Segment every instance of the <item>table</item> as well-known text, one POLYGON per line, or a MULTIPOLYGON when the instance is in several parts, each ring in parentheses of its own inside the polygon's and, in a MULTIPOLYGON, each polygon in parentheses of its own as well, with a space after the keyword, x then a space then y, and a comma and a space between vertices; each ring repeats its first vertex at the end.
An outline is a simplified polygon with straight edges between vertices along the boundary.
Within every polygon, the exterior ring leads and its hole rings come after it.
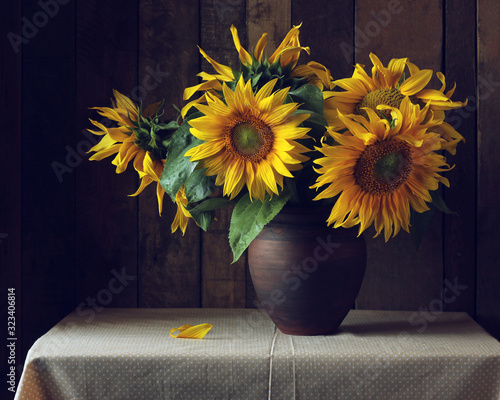
POLYGON ((301 337, 282 334, 262 311, 249 309, 103 309, 100 313, 95 310, 79 310, 70 314, 37 341, 29 351, 16 396, 17 400, 59 399, 68 400, 99 399, 190 399, 287 399, 378 399, 449 399, 486 400, 500 399, 500 343, 488 334, 465 313, 436 313, 425 315, 413 312, 352 310, 336 333, 328 336, 301 337), (214 324, 212 330, 202 339, 180 339, 169 336, 170 329, 186 324, 206 323, 214 324))

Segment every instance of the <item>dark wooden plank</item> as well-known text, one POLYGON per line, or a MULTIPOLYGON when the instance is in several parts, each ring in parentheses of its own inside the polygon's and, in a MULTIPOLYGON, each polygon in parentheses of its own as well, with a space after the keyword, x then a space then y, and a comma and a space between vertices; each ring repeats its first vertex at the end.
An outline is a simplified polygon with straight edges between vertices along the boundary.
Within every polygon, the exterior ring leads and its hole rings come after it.
MULTIPOLYGON (((20 371, 16 367, 21 367, 24 360, 22 350, 22 314, 21 249, 21 202, 22 198, 21 183, 22 154, 21 139, 21 69, 22 44, 19 38, 21 34, 21 2, 9 2, 5 7, 0 16, 1 35, 3 39, 0 44, 0 52, 3 56, 0 62, 0 118, 4 127, 2 153, 0 159, 0 169, 9 173, 3 173, 0 182, 0 192, 7 195, 3 195, 0 205, 0 271, 0 295, 4 306, 1 311, 3 337, 1 341, 0 358, 2 362, 0 369, 2 376, 7 378, 11 366, 15 367, 16 375, 14 388, 16 388, 20 377, 20 371), (7 340, 9 321, 15 323, 15 356, 14 361, 9 360, 10 351, 7 347, 13 341, 7 340), (13 288, 16 295, 14 322, 8 318, 7 296, 9 288, 13 288)), ((0 387, 1 392, 9 399, 13 398, 14 394, 6 389, 12 386, 6 382, 11 379, 4 379, 0 387)))
MULTIPOLYGON (((420 252, 416 250, 410 235, 403 232, 386 244, 381 236, 372 240, 374 229, 367 230, 368 262, 366 276, 357 301, 357 307, 368 309, 403 309, 415 310, 428 307, 433 299, 440 298, 443 279, 442 238, 442 216, 436 213, 420 247, 420 252)), ((418 2, 374 1, 361 0, 356 2, 355 27, 355 42, 356 62, 366 65, 367 72, 371 74, 371 63, 368 56, 370 52, 375 53, 385 65, 393 58, 409 57, 411 61, 421 68, 430 68, 436 71, 441 70, 443 37, 442 20, 442 2, 430 0, 423 0, 418 2)))
MULTIPOLYGON (((137 199, 126 196, 136 191, 138 183, 137 174, 131 165, 125 173, 117 176, 111 157, 98 162, 89 160, 85 158, 75 170, 76 180, 76 231, 77 305, 91 307, 96 313, 106 306, 133 307, 137 305, 137 199)), ((77 63, 76 85, 77 91, 77 129, 75 135, 77 144, 83 147, 98 142, 93 136, 85 133, 85 129, 93 127, 88 120, 89 116, 99 121, 103 119, 94 111, 90 111, 87 107, 100 106, 111 106, 112 88, 132 98, 137 81, 137 1, 119 3, 111 0, 78 2, 76 15, 77 63)))
POLYGON ((233 258, 231 250, 228 243, 228 236, 231 212, 228 210, 220 210, 217 214, 217 221, 215 221, 207 233, 203 234, 202 259, 202 291, 203 307, 235 308, 242 308, 246 307, 246 280, 247 278, 245 269, 246 263, 246 254, 242 255, 240 259, 235 263, 231 264, 233 258))
MULTIPOLYGON (((238 54, 235 48, 229 26, 233 25, 237 28, 239 37, 242 45, 248 50, 248 46, 246 20, 246 10, 245 1, 241 0, 223 0, 219 1, 203 0, 200 3, 200 47, 219 63, 238 69, 240 64, 238 54)), ((201 70, 211 73, 214 71, 212 66, 202 57, 201 70)), ((257 42, 250 42, 250 47, 255 45, 257 42)))
MULTIPOLYGON (((174 235, 170 234, 170 227, 175 215, 176 207, 165 194, 162 217, 159 216, 155 189, 157 185, 151 184, 139 198, 139 307, 200 307, 200 231, 194 222, 190 222, 184 237, 179 229, 174 235)), ((199 43, 199 33, 198 2, 194 0, 184 1, 180 7, 177 1, 164 1, 160 3, 149 0, 140 1, 139 16, 139 84, 145 105, 166 98, 166 116, 173 117, 175 113, 172 104, 182 107, 182 95, 184 88, 195 84, 199 63, 197 47, 199 43)))
POLYGON ((500 255, 500 234, 498 228, 498 199, 500 195, 500 177, 498 173, 500 166, 500 161, 497 150, 500 145, 500 138, 497 132, 497 105, 500 101, 498 70, 500 63, 500 51, 498 44, 500 37, 500 33, 497 28, 500 14, 500 3, 492 0, 479 0, 477 4, 478 20, 478 116, 478 176, 477 243, 477 319, 485 328, 500 339, 500 271, 498 267, 500 255))
MULTIPOLYGON (((442 66, 443 32, 443 6, 441 1, 424 0, 416 2, 397 0, 390 1, 382 0, 371 1, 365 0, 356 1, 355 22, 355 62, 367 65, 367 70, 371 73, 371 63, 368 53, 373 52, 380 58, 385 66, 393 58, 409 57, 410 61, 422 69, 426 68, 441 72, 442 66)), ((436 84, 440 83, 435 79, 436 84)))
POLYGON ((475 307, 474 301, 475 287, 475 262, 476 222, 475 218, 476 202, 476 169, 471 166, 476 166, 476 113, 477 109, 475 65, 476 61, 476 15, 475 4, 465 0, 450 0, 445 2, 445 75, 450 89, 455 81, 458 87, 452 99, 461 100, 468 98, 470 103, 463 109, 451 111, 447 114, 447 121, 465 137, 466 142, 459 145, 456 156, 447 156, 450 163, 456 167, 447 174, 452 188, 444 190, 444 197, 449 207, 459 215, 446 215, 444 222, 444 255, 445 279, 449 282, 460 285, 457 293, 445 296, 451 300, 445 304, 445 311, 465 311, 474 317, 475 307))
POLYGON ((292 21, 293 25, 303 24, 300 30, 300 37, 301 45, 310 47, 311 55, 302 52, 300 59, 301 64, 312 60, 320 63, 329 68, 334 79, 352 75, 352 68, 354 64, 354 0, 342 0, 315 2, 304 0, 292 0, 292 21))
POLYGON ((282 41, 284 37, 291 27, 291 0, 246 0, 247 16, 247 33, 248 41, 253 47, 264 32, 268 32, 266 51, 269 57, 282 41))
POLYGON ((22 1, 24 33, 30 40, 22 47, 23 74, 22 79, 22 219, 23 345, 26 351, 36 339, 74 308, 74 174, 68 172, 64 175, 56 173, 65 161, 67 148, 74 148, 75 114, 75 100, 74 77, 75 73, 74 18, 75 8, 74 3, 59 5, 49 11, 38 3, 22 1))
MULTIPOLYGON (((232 209, 225 209, 217 211, 217 218, 202 238, 202 307, 246 307, 246 275, 245 271, 246 259, 245 253, 236 264, 231 264, 233 256, 228 241, 229 226, 232 209)), ((224 1, 216 2, 205 0, 201 3, 200 23, 201 33, 201 46, 212 58, 221 63, 238 69, 240 64, 238 54, 235 48, 229 28, 233 23, 238 30, 239 37, 243 46, 248 49, 245 20, 246 16, 245 1, 224 1)), ((212 72, 213 68, 203 59, 202 71, 212 72)))

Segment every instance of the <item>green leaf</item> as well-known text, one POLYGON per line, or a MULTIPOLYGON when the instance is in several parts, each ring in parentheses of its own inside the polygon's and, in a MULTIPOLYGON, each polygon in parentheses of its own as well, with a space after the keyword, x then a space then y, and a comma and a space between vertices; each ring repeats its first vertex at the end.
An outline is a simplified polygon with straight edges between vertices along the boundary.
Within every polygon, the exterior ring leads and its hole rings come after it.
POLYGON ((256 87, 262 75, 262 72, 257 74, 252 77, 252 87, 256 87))
POLYGON ((289 94, 295 102, 302 103, 304 104, 300 108, 313 111, 322 116, 324 115, 323 110, 323 93, 319 88, 314 85, 309 84, 305 84, 297 89, 289 93, 289 94))
POLYGON ((189 203, 192 203, 200 201, 204 199, 214 192, 215 188, 215 177, 209 177, 204 174, 205 169, 201 170, 195 170, 188 178, 185 183, 185 189, 186 197, 189 203))
POLYGON ((435 208, 430 206, 430 210, 420 213, 417 212, 412 209, 410 219, 410 232, 417 250, 419 249, 422 240, 427 229, 434 214, 435 208))
POLYGON ((206 232, 209 226, 215 218, 215 210, 224 207, 234 204, 234 202, 226 198, 210 198, 198 204, 188 204, 186 208, 190 213, 193 218, 201 228, 206 232))
POLYGON ((187 209, 190 213, 197 213, 209 211, 213 211, 217 209, 222 208, 234 204, 234 201, 230 200, 227 198, 221 198, 213 197, 215 198, 210 198, 196 205, 188 204, 187 209))
POLYGON ((179 126, 176 120, 172 121, 168 122, 170 123, 158 125, 162 128, 160 129, 178 129, 179 127, 179 126))
POLYGON ((191 215, 197 224, 206 232, 210 224, 211 224, 215 217, 215 211, 207 211, 203 212, 195 213, 191 212, 191 215))
POLYGON ((248 193, 238 201, 233 211, 230 224, 229 241, 233 254, 233 263, 237 261, 250 244, 262 230, 266 224, 270 222, 280 211, 290 198, 291 193, 287 191, 283 191, 279 196, 274 195, 271 199, 267 193, 263 203, 259 200, 251 201, 248 193))
POLYGON ((444 200, 440 194, 438 190, 434 191, 429 191, 430 194, 432 199, 432 204, 439 210, 447 214, 450 214, 459 215, 455 212, 450 210, 446 204, 445 204, 444 200))
POLYGON ((190 134, 190 129, 189 120, 204 115, 198 112, 191 115, 189 119, 185 119, 181 126, 173 135, 169 144, 166 162, 160 180, 160 184, 174 202, 177 193, 195 169, 197 162, 190 162, 188 157, 183 157, 186 151, 204 142, 190 134))
MULTIPOLYGON (((243 73, 245 72, 243 71, 238 71, 234 69, 232 69, 232 71, 234 79, 235 80, 231 81, 237 83, 243 73)), ((241 68, 244 69, 244 67, 241 68)), ((233 90, 234 92, 234 89, 233 90)))
MULTIPOLYGON (((301 124, 305 127, 311 128, 307 135, 311 137, 315 140, 315 146, 321 146, 321 141, 326 131, 326 127, 329 125, 323 116, 313 111, 305 110, 295 110, 294 115, 303 114, 307 114, 311 115, 301 124)), ((308 144, 302 143, 313 150, 312 146, 309 142, 308 144)))
POLYGON ((310 116, 305 122, 309 123, 313 123, 319 125, 323 127, 327 126, 328 124, 326 120, 323 116, 323 115, 317 113, 313 111, 300 109, 294 112, 294 115, 303 114, 310 114, 310 116))
POLYGON ((405 73, 403 73, 400 79, 397 84, 396 89, 399 89, 402 83, 406 80, 405 77, 405 73))

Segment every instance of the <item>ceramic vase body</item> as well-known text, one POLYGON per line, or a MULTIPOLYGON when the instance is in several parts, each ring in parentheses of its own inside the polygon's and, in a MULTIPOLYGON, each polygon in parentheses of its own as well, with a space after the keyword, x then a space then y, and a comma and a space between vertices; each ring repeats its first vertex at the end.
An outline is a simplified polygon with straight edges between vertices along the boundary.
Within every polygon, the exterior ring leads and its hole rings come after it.
POLYGON ((366 267, 366 245, 363 237, 357 237, 357 229, 333 228, 327 226, 326 220, 331 209, 315 208, 308 209, 296 208, 284 208, 263 230, 251 244, 248 252, 250 272, 260 305, 283 333, 295 335, 320 335, 331 334, 336 330, 352 307, 360 289, 366 267))

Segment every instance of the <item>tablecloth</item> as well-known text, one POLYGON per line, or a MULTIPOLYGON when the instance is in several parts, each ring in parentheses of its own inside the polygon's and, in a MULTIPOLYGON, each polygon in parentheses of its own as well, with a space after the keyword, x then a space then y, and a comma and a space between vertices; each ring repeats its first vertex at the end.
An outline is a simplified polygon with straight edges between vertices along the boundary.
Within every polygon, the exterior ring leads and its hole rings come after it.
POLYGON ((259 399, 350 399, 437 399, 500 400, 500 343, 488 334, 465 313, 436 313, 425 316, 415 312, 352 310, 336 333, 328 336, 293 336, 282 334, 262 311, 250 309, 103 309, 98 312, 94 310, 79 310, 70 314, 37 341, 29 351, 15 400, 152 399, 259 399), (202 339, 180 339, 169 336, 169 330, 187 324, 206 323, 214 324, 212 330, 202 339))

